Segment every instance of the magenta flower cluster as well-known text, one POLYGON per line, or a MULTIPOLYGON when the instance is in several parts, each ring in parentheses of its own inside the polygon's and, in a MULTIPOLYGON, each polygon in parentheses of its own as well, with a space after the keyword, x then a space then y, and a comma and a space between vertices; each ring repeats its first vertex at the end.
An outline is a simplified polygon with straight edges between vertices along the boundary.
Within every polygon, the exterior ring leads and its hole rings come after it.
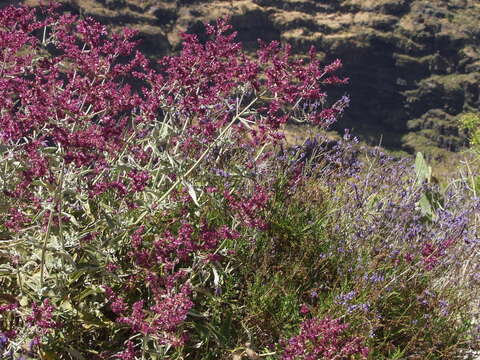
POLYGON ((344 324, 338 319, 333 319, 325 318, 323 319, 314 318, 304 321, 301 325, 300 334, 282 342, 283 350, 282 360, 310 360, 325 359, 334 360, 359 358, 360 359, 366 359, 369 353, 369 349, 364 344, 364 339, 357 337, 352 337, 348 336, 348 324, 344 324))
MULTIPOLYGON (((289 120, 300 118, 327 128, 349 103, 345 97, 329 105, 324 87, 345 84, 349 80, 335 75, 342 65, 339 59, 326 66, 321 64, 313 47, 307 61, 292 58, 290 46, 261 43, 256 57, 247 57, 235 39, 236 34, 224 18, 206 27, 209 40, 203 43, 193 34, 184 34, 183 48, 179 55, 167 57, 153 65, 136 49, 135 31, 129 30, 113 34, 93 19, 59 13, 57 5, 34 9, 24 6, 0 9, 0 133, 1 159, 11 171, 5 173, 2 192, 9 205, 0 216, 1 223, 10 238, 34 240, 11 265, 17 269, 35 269, 29 311, 15 311, 15 318, 27 335, 36 331, 43 338, 63 331, 59 317, 69 306, 60 304, 99 297, 89 303, 94 307, 101 303, 113 313, 115 330, 126 336, 121 340, 127 347, 116 357, 133 360, 140 350, 136 338, 147 338, 158 346, 179 347, 188 341, 185 324, 195 304, 195 287, 192 279, 201 278, 210 264, 223 260, 217 250, 222 242, 238 240, 243 232, 268 230, 268 220, 264 214, 271 197, 271 189, 242 175, 226 185, 224 179, 230 177, 228 159, 242 153, 247 159, 234 171, 250 171, 269 156, 259 156, 263 145, 275 144, 282 139, 281 127, 289 120), (217 224, 204 214, 207 206, 229 213, 230 221, 217 224), (211 186, 201 175, 209 179, 214 175, 222 179, 221 185, 211 186), (70 285, 81 293, 58 295, 70 285), (84 278, 96 272, 103 276, 83 282, 84 278)), ((314 341, 313 332, 340 337, 344 325, 327 322, 307 323, 302 329, 308 341, 314 341)), ((358 350, 355 340, 331 343, 347 354, 358 350)), ((43 346, 41 337, 33 337, 34 347, 43 346)), ((10 329, 1 335, 13 339, 17 335, 10 329)), ((107 310, 102 307, 90 311, 95 316, 107 310)), ((18 286, 11 294, 15 299, 22 292, 18 286)))

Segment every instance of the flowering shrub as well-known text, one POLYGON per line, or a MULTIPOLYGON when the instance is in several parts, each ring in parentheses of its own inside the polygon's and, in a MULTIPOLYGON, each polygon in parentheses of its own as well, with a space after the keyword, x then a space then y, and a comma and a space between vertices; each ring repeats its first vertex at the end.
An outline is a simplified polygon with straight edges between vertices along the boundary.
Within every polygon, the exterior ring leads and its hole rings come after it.
POLYGON ((461 126, 465 129, 470 132, 470 141, 472 146, 477 147, 480 145, 480 132, 479 128, 480 122, 480 118, 479 114, 471 113, 466 113, 460 120, 461 126))
POLYGON ((303 359, 309 360, 320 359, 351 359, 358 355, 357 358, 367 358, 368 354, 368 348, 362 345, 362 339, 358 337, 352 338, 345 337, 345 332, 349 326, 345 324, 341 324, 339 320, 334 320, 326 318, 321 320, 314 318, 302 323, 299 335, 285 341, 282 359, 286 360, 303 359))
POLYGON ((324 89, 348 82, 335 73, 342 67, 339 60, 322 66, 312 48, 305 62, 292 56, 288 46, 261 43, 256 56, 245 55, 225 19, 206 27, 209 39, 202 44, 195 35, 185 34, 182 52, 152 64, 136 49, 135 33, 129 29, 114 35, 96 21, 60 13, 56 7, 8 7, 0 10, 0 135, 1 181, 0 208, 0 353, 3 358, 145 359, 226 357, 233 350, 252 357, 253 348, 272 358, 329 358, 450 355, 471 340, 469 311, 478 283, 478 203, 462 180, 444 190, 418 180, 406 161, 396 161, 376 152, 361 152, 349 134, 336 143, 315 138, 296 148, 286 148, 281 128, 289 121, 301 121, 326 129, 349 106, 347 96, 330 102, 324 89))
POLYGON ((467 131, 469 135, 469 139, 471 147, 475 155, 475 159, 472 164, 468 167, 468 175, 472 184, 473 192, 476 197, 480 191, 480 178, 478 175, 478 154, 480 147, 480 113, 468 113, 463 115, 460 119, 460 124, 463 129, 467 131))
POLYGON ((184 345, 188 338, 184 323, 194 303, 195 288, 208 279, 204 274, 222 255, 222 242, 238 239, 242 228, 264 229, 267 225, 262 213, 269 200, 269 191, 245 176, 269 158, 261 150, 281 140, 280 127, 294 117, 327 127, 347 104, 342 100, 327 108, 324 86, 347 82, 333 74, 342 66, 339 60, 321 67, 313 48, 308 62, 291 59, 289 47, 281 47, 278 43, 262 44, 256 59, 246 58, 224 19, 206 27, 209 41, 202 45, 195 35, 184 34, 184 48, 179 55, 162 59, 155 70, 141 53, 135 50, 134 31, 126 30, 119 34, 109 34, 106 28, 93 20, 59 13, 54 6, 36 9, 25 7, 8 7, 0 11, 1 70, 0 111, 3 203, 2 230, 6 237, 2 244, 8 249, 3 267, 8 300, 2 311, 10 314, 4 320, 2 351, 16 353, 25 343, 35 342, 30 351, 39 353, 116 352, 125 342, 126 350, 116 355, 123 358, 184 345), (229 216, 220 222, 208 217, 208 212, 228 210, 229 216), (94 338, 105 340, 97 345, 91 343, 94 338), (85 330, 75 336, 79 325, 85 330), (225 174, 233 179, 224 183, 225 174))

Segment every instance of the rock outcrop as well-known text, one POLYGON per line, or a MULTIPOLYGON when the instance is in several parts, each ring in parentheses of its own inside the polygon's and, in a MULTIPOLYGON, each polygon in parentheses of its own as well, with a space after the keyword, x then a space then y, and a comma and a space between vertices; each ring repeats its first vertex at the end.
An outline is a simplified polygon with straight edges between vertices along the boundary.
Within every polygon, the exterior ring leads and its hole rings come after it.
MULTIPOLYGON (((348 126, 372 144, 381 141, 387 147, 409 150, 421 150, 435 153, 439 149, 456 150, 465 144, 465 136, 459 132, 457 122, 459 114, 480 109, 479 81, 480 77, 480 1, 474 0, 211 0, 64 0, 69 10, 87 16, 92 16, 115 29, 126 26, 138 29, 143 40, 142 48, 153 57, 159 57, 179 50, 181 45, 180 33, 184 31, 202 33, 201 24, 229 14, 241 41, 247 49, 254 50, 258 37, 267 40, 278 40, 291 43, 296 53, 302 54, 313 44, 321 51, 326 61, 339 57, 344 61, 346 74, 352 79, 347 92, 352 96, 351 109, 339 125, 342 129, 348 126)), ((11 1, 0 1, 3 5, 11 1)))

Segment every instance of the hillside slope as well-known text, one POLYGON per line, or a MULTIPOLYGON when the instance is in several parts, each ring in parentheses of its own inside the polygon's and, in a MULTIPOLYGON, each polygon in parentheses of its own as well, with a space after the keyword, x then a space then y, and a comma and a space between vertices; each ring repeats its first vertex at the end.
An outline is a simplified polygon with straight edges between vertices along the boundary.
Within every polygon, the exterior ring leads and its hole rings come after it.
MULTIPOLYGON (((202 23, 229 14, 241 40, 247 48, 254 49, 258 37, 267 40, 279 40, 291 43, 296 53, 304 53, 312 44, 325 53, 326 60, 338 57, 344 61, 346 74, 352 79, 347 91, 352 97, 352 107, 338 127, 351 127, 366 140, 372 143, 382 142, 387 147, 441 153, 438 149, 458 150, 464 143, 464 137, 458 130, 456 117, 463 112, 480 109, 479 81, 480 77, 480 29, 477 25, 480 18, 480 2, 475 0, 221 0, 66 0, 69 9, 80 14, 92 16, 114 28, 129 26, 139 30, 143 41, 142 47, 150 56, 158 57, 180 49, 181 31, 200 32, 202 23)), ((12 1, 2 1, 2 6, 12 1)))

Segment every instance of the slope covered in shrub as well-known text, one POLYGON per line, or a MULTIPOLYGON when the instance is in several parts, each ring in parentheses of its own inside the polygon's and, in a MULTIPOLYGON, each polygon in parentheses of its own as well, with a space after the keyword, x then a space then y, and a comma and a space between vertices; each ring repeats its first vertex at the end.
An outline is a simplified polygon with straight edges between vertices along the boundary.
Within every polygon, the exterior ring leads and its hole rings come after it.
POLYGON ((0 155, 1 159, 0 230, 0 353, 6 359, 78 359, 247 358, 294 359, 413 358, 448 359, 461 354, 475 342, 473 309, 478 283, 478 198, 462 178, 443 189, 434 183, 422 157, 413 165, 372 150, 360 149, 347 132, 343 140, 332 144, 318 135, 298 148, 286 148, 281 130, 287 121, 307 122, 327 129, 350 103, 348 97, 330 100, 325 91, 348 83, 335 75, 342 63, 320 64, 313 47, 306 62, 291 58, 289 46, 262 43, 255 59, 246 57, 225 19, 206 27, 209 40, 202 42, 194 35, 185 35, 181 53, 152 64, 135 48, 134 31, 112 34, 96 21, 57 12, 56 6, 35 9, 11 6, 0 11, 0 155))

